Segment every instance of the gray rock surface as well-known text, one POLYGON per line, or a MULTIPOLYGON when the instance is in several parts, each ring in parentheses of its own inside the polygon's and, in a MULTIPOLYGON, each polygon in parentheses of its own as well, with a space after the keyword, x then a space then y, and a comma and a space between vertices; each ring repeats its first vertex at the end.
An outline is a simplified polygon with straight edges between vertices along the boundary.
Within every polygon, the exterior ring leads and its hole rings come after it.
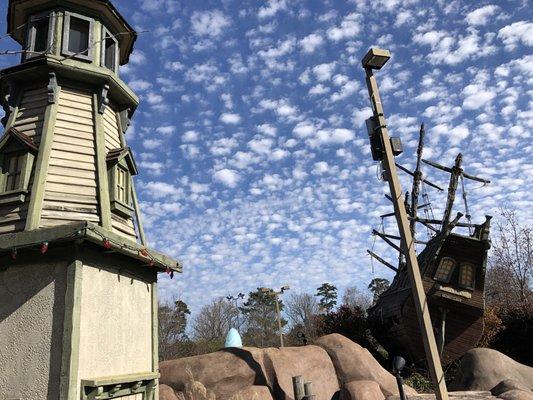
POLYGON ((529 389, 533 388, 533 368, 527 366, 519 363, 507 356, 495 350, 483 348, 477 348, 469 351, 463 356, 458 372, 454 381, 450 386, 450 390, 492 390, 501 382, 508 379, 512 379, 521 385, 529 389))

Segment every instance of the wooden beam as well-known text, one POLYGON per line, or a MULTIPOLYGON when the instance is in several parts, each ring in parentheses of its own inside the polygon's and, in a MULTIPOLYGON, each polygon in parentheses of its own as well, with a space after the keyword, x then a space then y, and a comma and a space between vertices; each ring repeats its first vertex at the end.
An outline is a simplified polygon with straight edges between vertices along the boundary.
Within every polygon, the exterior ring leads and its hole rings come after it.
MULTIPOLYGON (((58 106, 58 101, 47 105, 44 117, 44 121, 42 129, 39 151, 35 165, 29 205, 25 228, 27 230, 33 230, 39 228, 44 199, 46 182, 54 137, 54 133, 58 106)), ((61 90, 59 85, 57 88, 58 97, 61 90)))
POLYGON ((375 230, 372 231, 373 235, 377 235, 378 236, 382 239, 388 244, 396 250, 401 253, 403 253, 402 252, 401 248, 388 239, 387 235, 385 234, 383 234, 375 230))
POLYGON ((82 287, 83 265, 78 256, 79 252, 75 251, 75 259, 67 268, 67 284, 65 296, 65 309, 63 325, 62 359, 60 377, 60 399, 75 399, 78 387, 79 356, 80 336, 81 301, 82 287))
MULTIPOLYGON (((152 297, 152 308, 151 312, 152 316, 152 369, 153 373, 157 373, 159 376, 159 358, 158 335, 158 306, 157 285, 157 281, 151 283, 152 297)), ((155 400, 159 399, 159 385, 156 385, 153 395, 155 400)))
POLYGON ((407 213, 403 202, 401 201, 402 191, 398 177, 392 147, 382 104, 376 79, 371 68, 365 68, 367 86, 377 128, 377 132, 384 147, 382 165, 386 179, 388 183, 395 210, 398 227, 402 240, 401 244, 406 258, 408 276, 411 284, 412 296, 418 319, 429 371, 431 376, 437 400, 448 400, 448 394, 440 357, 438 351, 422 279, 415 251, 415 245, 411 232, 407 213))
POLYGON ((134 184, 133 177, 131 177, 131 191, 133 202, 134 209, 135 213, 135 220, 136 220, 139 237, 141 244, 145 246, 147 245, 142 221, 141 213, 136 192, 134 184))
POLYGON ((373 252, 369 250, 367 250, 367 252, 370 256, 374 258, 381 263, 392 270, 396 272, 398 272, 398 268, 395 267, 373 252))
POLYGON ((98 189, 98 196, 100 215, 100 222, 102 227, 112 230, 111 209, 107 168, 106 156, 105 135, 103 115, 99 113, 98 106, 100 102, 99 95, 97 94, 93 94, 93 114, 95 130, 96 160, 97 179, 98 189))

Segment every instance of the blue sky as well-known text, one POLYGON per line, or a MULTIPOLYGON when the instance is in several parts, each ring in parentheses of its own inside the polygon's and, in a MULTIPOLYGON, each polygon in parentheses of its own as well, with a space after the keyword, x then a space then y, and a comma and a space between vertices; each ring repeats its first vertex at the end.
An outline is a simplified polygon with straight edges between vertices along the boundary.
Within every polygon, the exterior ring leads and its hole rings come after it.
MULTIPOLYGON (((115 0, 116 6, 141 34, 128 66, 121 69, 121 77, 140 95, 141 103, 127 136, 141 170, 136 182, 150 245, 181 259, 185 272, 173 279, 161 276, 160 293, 162 300, 180 297, 196 310, 213 297, 251 291, 259 286, 279 287, 288 283, 294 291, 313 291, 325 280, 342 289, 350 285, 364 289, 374 276, 392 277, 388 270, 376 264, 374 274, 365 250, 373 245, 371 229, 380 225, 379 215, 392 209, 383 195, 388 187, 377 179, 377 168, 370 155, 364 120, 371 114, 360 60, 371 45, 390 49, 393 59, 377 74, 391 134, 401 136, 405 151, 398 161, 412 169, 420 122, 427 124, 426 158, 450 165, 461 150, 469 172, 493 180, 489 186, 468 182, 469 203, 475 222, 482 222, 484 214, 496 214, 499 206, 515 207, 522 218, 531 219, 532 142, 533 23, 527 1, 486 2, 373 0, 315 1, 290 0, 236 1, 115 0)), ((440 218, 446 196, 428 188, 435 216, 440 218)), ((424 168, 430 179, 446 187, 448 175, 424 168)), ((382 243, 375 243, 375 250, 393 260, 382 243)), ((1 67, 18 62, 15 57, 1 57, 1 67)), ((17 47, 8 39, 2 39, 1 49, 17 47)), ((402 176, 404 188, 410 187, 410 180, 402 176)), ((387 221, 388 231, 394 233, 393 221, 387 221)), ((426 231, 420 230, 419 239, 426 239, 426 231)))

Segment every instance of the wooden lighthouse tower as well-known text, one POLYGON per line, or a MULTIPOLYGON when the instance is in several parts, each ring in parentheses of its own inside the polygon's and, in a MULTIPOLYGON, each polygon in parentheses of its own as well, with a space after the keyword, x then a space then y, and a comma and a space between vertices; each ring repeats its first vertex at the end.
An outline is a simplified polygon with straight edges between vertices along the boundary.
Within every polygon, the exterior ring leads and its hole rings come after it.
POLYGON ((21 63, 0 72, 0 102, 5 112, 3 133, 0 137, 0 399, 106 399, 110 398, 157 399, 158 368, 157 347, 157 304, 156 285, 158 272, 180 272, 180 264, 146 246, 133 180, 138 171, 131 149, 126 144, 125 133, 139 100, 119 77, 119 66, 127 63, 137 34, 108 0, 8 0, 8 33, 23 47, 21 63))

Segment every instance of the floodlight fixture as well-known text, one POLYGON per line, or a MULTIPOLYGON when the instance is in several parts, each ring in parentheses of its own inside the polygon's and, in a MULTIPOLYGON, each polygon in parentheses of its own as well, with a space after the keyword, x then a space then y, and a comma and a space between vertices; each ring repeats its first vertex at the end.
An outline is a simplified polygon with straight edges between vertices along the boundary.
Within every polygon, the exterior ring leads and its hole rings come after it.
POLYGON ((363 58, 362 60, 362 64, 365 69, 373 69, 378 70, 382 68, 386 63, 390 59, 391 55, 389 51, 384 49, 376 48, 371 48, 363 58))
POLYGON ((284 285, 281 289, 282 294, 283 292, 289 290, 290 288, 287 284, 285 287, 284 285))

